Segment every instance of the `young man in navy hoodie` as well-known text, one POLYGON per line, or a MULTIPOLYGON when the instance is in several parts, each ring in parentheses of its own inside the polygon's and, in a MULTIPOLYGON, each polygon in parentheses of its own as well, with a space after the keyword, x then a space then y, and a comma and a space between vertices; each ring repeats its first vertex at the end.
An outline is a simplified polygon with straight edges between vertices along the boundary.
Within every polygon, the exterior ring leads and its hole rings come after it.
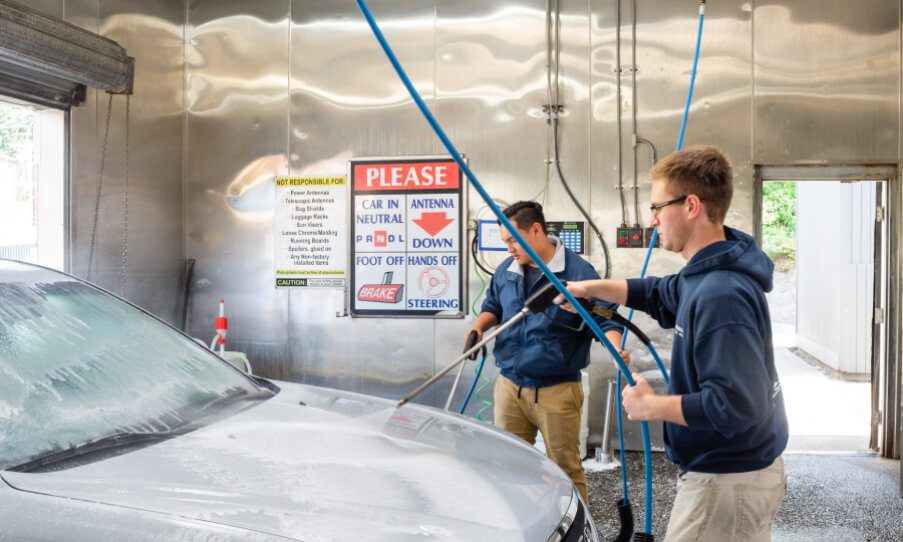
POLYGON ((667 395, 657 395, 645 379, 634 373, 636 385, 623 391, 623 406, 631 420, 664 420, 666 454, 680 469, 678 489, 666 535, 666 541, 770 540, 771 524, 786 490, 782 456, 789 437, 782 392, 774 364, 770 318, 765 293, 772 288, 773 264, 749 235, 723 225, 732 195, 732 171, 727 159, 714 146, 688 148, 665 157, 651 170, 651 225, 658 228, 663 248, 681 254, 688 264, 676 274, 658 278, 570 282, 567 287, 576 297, 595 298, 626 305, 649 314, 665 328, 674 328, 670 383, 667 395))

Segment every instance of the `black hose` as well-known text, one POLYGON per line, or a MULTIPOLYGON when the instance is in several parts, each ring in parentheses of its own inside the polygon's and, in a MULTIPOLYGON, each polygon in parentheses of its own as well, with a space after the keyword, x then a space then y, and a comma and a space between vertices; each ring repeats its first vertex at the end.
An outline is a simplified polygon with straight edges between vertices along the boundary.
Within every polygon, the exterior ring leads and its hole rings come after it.
POLYGON ((651 341, 647 335, 635 324, 631 321, 617 313, 613 312, 610 319, 616 323, 632 331, 643 344, 647 346, 651 344, 651 341))
POLYGON ((611 310, 600 304, 588 299, 577 298, 585 310, 591 313, 612 321, 620 326, 624 327, 633 332, 642 343, 647 346, 651 345, 651 341, 647 335, 635 324, 615 311, 611 310))
POLYGON ((552 113, 554 161, 559 178, 565 190, 573 202, 594 232, 600 241, 603 250, 605 267, 604 268, 603 278, 610 278, 610 259, 609 250, 601 232, 595 223, 572 192, 562 172, 559 157, 558 124, 558 114, 552 113))
POLYGON ((193 272, 195 263, 195 259, 192 258, 185 260, 183 270, 183 295, 180 328, 181 331, 186 332, 188 311, 191 292, 191 284, 193 280, 193 272))
POLYGON ((625 496, 625 498, 618 500, 616 504, 620 521, 620 530, 615 542, 630 542, 633 535, 634 525, 634 518, 631 504, 627 501, 625 496))
POLYGON ((471 246, 471 252, 474 262, 478 267, 482 271, 490 277, 494 276, 494 272, 489 270, 481 263, 477 248, 478 248, 477 234, 476 233, 472 239, 471 246))

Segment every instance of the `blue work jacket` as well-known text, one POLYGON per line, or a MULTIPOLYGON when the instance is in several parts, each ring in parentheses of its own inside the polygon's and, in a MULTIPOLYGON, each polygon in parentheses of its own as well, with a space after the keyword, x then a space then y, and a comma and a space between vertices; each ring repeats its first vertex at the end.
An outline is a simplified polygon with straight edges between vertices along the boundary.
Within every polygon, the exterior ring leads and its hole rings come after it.
MULTIPOLYGON (((519 322, 496 337, 494 349, 495 360, 503 375, 521 387, 536 388, 546 387, 565 382, 581 381, 580 370, 588 366, 591 341, 595 336, 579 315, 568 312, 554 305, 542 314, 529 314, 519 322)), ((526 298, 549 282, 548 277, 542 276, 529 292, 525 292, 523 267, 510 256, 497 267, 481 310, 494 314, 500 323, 504 323, 522 310, 526 298)), ((547 267, 562 281, 574 281, 600 278, 594 268, 577 254, 563 246, 557 238, 549 236, 557 250, 547 267)), ((604 332, 619 328, 615 323, 597 316, 596 320, 604 332)), ((617 304, 603 303, 608 309, 617 310, 617 304)))

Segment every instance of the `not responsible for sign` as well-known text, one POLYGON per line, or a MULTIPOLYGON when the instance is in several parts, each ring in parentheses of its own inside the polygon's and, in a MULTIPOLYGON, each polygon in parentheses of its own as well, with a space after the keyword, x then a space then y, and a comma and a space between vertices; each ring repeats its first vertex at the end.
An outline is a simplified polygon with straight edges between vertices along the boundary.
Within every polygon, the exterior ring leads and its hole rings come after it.
POLYGON ((345 176, 306 176, 276 179, 275 226, 275 287, 280 288, 288 287, 319 288, 327 287, 340 288, 345 287, 347 263, 347 216, 348 184, 345 176))
POLYGON ((459 317, 463 315, 462 243, 463 187, 461 172, 457 164, 450 158, 362 159, 351 162, 351 275, 350 307, 352 316, 392 316, 459 317))

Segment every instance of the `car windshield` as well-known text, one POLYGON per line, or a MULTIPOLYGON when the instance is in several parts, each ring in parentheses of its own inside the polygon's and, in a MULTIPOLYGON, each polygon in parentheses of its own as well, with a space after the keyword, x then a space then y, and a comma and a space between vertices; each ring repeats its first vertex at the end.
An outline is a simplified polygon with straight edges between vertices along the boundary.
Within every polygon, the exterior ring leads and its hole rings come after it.
POLYGON ((45 456, 126 434, 169 434, 198 423, 246 398, 271 397, 271 393, 200 345, 141 310, 75 278, 57 272, 20 263, 0 260, 0 469, 10 468, 45 456))

